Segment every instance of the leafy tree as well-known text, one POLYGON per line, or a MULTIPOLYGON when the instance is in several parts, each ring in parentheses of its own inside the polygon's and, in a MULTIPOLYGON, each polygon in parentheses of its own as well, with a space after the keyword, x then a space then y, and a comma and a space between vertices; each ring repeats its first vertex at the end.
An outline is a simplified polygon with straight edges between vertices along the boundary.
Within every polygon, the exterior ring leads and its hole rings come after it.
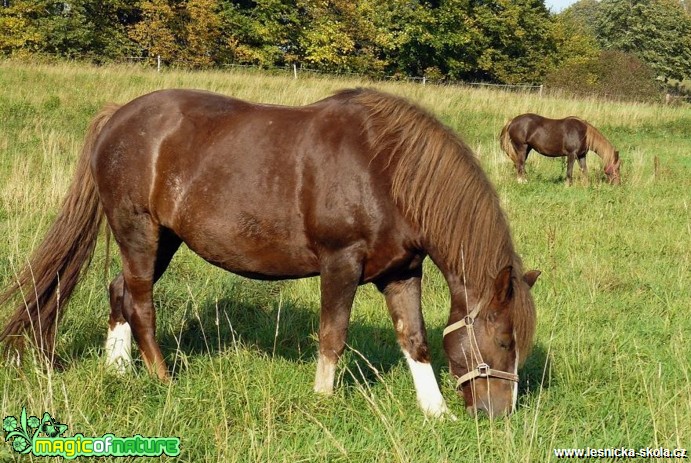
POLYGON ((223 41, 226 51, 222 56, 223 60, 233 61, 244 64, 253 64, 265 66, 282 65, 296 60, 297 36, 300 30, 299 12, 294 0, 266 0, 246 1, 222 1, 219 14, 221 19, 221 28, 224 32, 223 41))
POLYGON ((10 54, 19 52, 23 50, 30 51, 37 51, 43 38, 36 26, 36 18, 39 16, 40 6, 31 0, 19 0, 11 3, 10 5, 0 9, 0 49, 5 54, 10 54))
POLYGON ((602 51, 597 57, 579 61, 573 61, 550 73, 546 78, 545 82, 549 88, 556 88, 575 95, 586 96, 598 95, 616 99, 639 101, 652 101, 660 98, 660 88, 655 79, 655 73, 652 68, 634 55, 616 50, 602 51))
POLYGON ((334 70, 348 70, 348 59, 355 50, 355 39, 353 35, 355 24, 357 20, 355 4, 352 0, 327 0, 323 1, 305 0, 299 0, 299 6, 304 12, 306 17, 303 30, 299 41, 303 59, 310 64, 323 69, 334 70))
POLYGON ((184 5, 186 16, 184 28, 185 36, 185 43, 183 59, 193 67, 208 67, 214 63, 218 56, 217 52, 221 41, 221 19, 218 13, 218 0, 188 0, 184 5))
POLYGON ((19 0, 2 9, 0 15, 0 27, 7 35, 0 38, 0 45, 7 52, 22 49, 37 53, 47 53, 71 57, 79 56, 91 49, 90 42, 92 29, 89 24, 83 1, 76 1, 69 3, 47 0, 37 0, 33 1, 19 0))
POLYGON ((555 51, 553 58, 556 67, 570 66, 574 64, 584 63, 598 58, 601 50, 594 35, 593 30, 588 25, 593 23, 585 19, 594 13, 582 8, 585 4, 587 9, 596 0, 585 0, 558 15, 553 18, 552 36, 555 42, 555 51))
POLYGON ((571 24, 576 24, 579 29, 584 29, 590 32, 593 37, 596 35, 596 25, 598 20, 600 1, 598 0, 580 0, 567 8, 561 13, 557 17, 567 19, 571 24))
POLYGON ((481 50, 476 69, 472 74, 473 78, 484 80, 512 83, 539 82, 551 67, 551 58, 555 51, 555 44, 552 38, 551 21, 550 16, 542 0, 498 0, 494 1, 474 0, 472 7, 473 26, 477 29, 479 38, 476 44, 481 50))
POLYGON ((406 0, 396 0, 389 2, 384 2, 386 6, 382 5, 377 9, 381 37, 379 41, 382 48, 382 54, 388 73, 417 76, 440 73, 438 57, 436 55, 437 44, 435 42, 438 23, 433 7, 429 4, 406 0))
POLYGON ((139 45, 142 50, 150 57, 160 56, 164 60, 170 62, 178 57, 179 46, 177 41, 176 26, 177 18, 174 10, 167 0, 145 0, 140 3, 141 15, 141 20, 130 27, 128 33, 130 38, 139 45))
POLYGON ((416 75, 425 75, 431 77, 445 77, 453 79, 464 79, 475 69, 482 50, 482 36, 481 32, 471 18, 471 5, 469 0, 441 0, 433 7, 423 7, 418 10, 416 35, 403 52, 411 53, 418 58, 418 69, 409 69, 416 75))
POLYGON ((141 11, 137 8, 137 4, 128 0, 89 0, 84 2, 85 15, 88 20, 91 31, 90 35, 89 50, 96 60, 113 60, 138 54, 137 44, 131 40, 128 34, 128 28, 140 20, 141 11))
POLYGON ((301 12, 302 27, 298 40, 300 57, 309 64, 327 70, 358 72, 373 74, 382 73, 388 63, 384 58, 383 48, 392 42, 387 30, 390 25, 383 20, 392 7, 396 7, 395 1, 385 5, 375 0, 327 0, 323 1, 307 0, 298 0, 298 6, 301 12))
POLYGON ((635 54, 654 69, 657 74, 666 80, 670 78, 681 80, 691 75, 691 18, 684 11, 678 0, 603 0, 600 5, 597 23, 598 39, 603 48, 620 50, 635 54))
POLYGON ((90 25, 85 6, 83 1, 65 2, 45 1, 43 14, 38 18, 38 27, 43 39, 43 51, 54 54, 71 58, 80 57, 92 51, 91 42, 93 29, 90 25))

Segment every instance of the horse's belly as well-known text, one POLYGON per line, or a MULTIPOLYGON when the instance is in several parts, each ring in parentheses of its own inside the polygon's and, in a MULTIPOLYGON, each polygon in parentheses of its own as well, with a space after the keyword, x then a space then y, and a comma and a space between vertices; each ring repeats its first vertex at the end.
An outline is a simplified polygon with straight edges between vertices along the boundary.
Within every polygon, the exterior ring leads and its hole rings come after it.
POLYGON ((284 279, 311 276, 318 273, 318 259, 310 249, 306 238, 297 224, 290 220, 284 221, 241 220, 236 218, 235 220, 220 220, 210 223, 203 221, 182 224, 178 226, 176 231, 190 249, 209 262, 226 270, 248 277, 264 279, 284 279))
POLYGON ((246 277, 258 279, 288 279, 308 277, 318 274, 318 268, 311 255, 302 249, 256 249, 249 252, 229 252, 219 258, 212 256, 207 257, 200 253, 206 260, 226 270, 246 277))

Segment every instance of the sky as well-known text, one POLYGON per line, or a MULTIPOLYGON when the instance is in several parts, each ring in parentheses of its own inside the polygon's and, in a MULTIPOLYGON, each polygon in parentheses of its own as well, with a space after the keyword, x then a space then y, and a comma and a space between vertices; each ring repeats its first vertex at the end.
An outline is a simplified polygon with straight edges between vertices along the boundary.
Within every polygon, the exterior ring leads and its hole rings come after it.
POLYGON ((556 13, 561 11, 578 0, 545 0, 545 4, 552 12, 556 13))

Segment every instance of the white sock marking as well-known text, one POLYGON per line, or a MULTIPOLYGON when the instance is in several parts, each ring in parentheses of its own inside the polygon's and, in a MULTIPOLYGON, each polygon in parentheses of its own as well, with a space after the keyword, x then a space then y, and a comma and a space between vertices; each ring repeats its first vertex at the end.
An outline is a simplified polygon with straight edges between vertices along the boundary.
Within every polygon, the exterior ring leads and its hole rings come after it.
POLYGON ((107 358, 106 359, 106 366, 112 366, 119 373, 125 373, 132 361, 131 354, 132 333, 129 324, 125 323, 117 323, 113 329, 109 328, 105 346, 107 358))
POLYGON ((431 364, 415 361, 408 352, 404 351, 404 355, 408 363, 413 379, 418 402, 425 415, 435 417, 441 417, 449 412, 438 385, 431 364))
POLYGON ((319 353, 316 372, 314 390, 315 392, 329 395, 333 393, 336 368, 336 363, 319 353))

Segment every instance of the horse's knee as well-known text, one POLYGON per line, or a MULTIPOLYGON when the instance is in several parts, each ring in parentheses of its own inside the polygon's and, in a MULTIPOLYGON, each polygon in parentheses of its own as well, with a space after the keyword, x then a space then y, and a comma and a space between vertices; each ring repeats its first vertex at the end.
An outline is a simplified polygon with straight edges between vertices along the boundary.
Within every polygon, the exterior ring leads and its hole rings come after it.
POLYGON ((429 351, 426 335, 424 329, 412 330, 401 320, 398 320, 395 327, 399 344, 402 350, 408 354, 412 359, 418 362, 429 362, 431 357, 429 351))

